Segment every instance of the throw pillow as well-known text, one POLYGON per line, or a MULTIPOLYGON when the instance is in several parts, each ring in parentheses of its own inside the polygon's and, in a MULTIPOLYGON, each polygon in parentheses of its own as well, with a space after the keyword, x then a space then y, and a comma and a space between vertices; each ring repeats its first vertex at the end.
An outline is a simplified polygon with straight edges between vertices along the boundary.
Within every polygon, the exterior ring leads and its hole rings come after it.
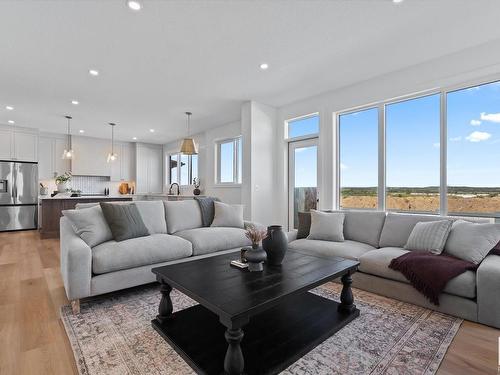
POLYGON ((221 201, 217 198, 213 197, 195 197, 194 199, 198 202, 201 211, 202 217, 202 221, 203 227, 210 227, 213 221, 215 213, 214 202, 217 201, 221 201))
POLYGON ((211 227, 229 227, 244 228, 243 209, 243 205, 233 205, 227 204, 220 202, 214 201, 214 218, 211 227))
POLYGON ((404 247, 406 250, 421 251, 426 251, 435 254, 441 254, 445 246, 446 241, 450 233, 453 221, 449 220, 439 220, 441 221, 423 222, 418 222, 413 229, 404 247))
POLYGON ((127 239, 145 236, 149 235, 148 229, 147 229, 135 204, 117 204, 101 202, 100 205, 105 218, 113 235, 114 241, 122 241, 127 239))
POLYGON ((295 238, 300 239, 307 238, 310 232, 311 222, 311 213, 309 212, 298 212, 298 224, 297 237, 295 238))
POLYGON ((130 203, 136 206, 145 225, 148 230, 149 234, 167 233, 167 227, 165 213, 165 208, 163 202, 158 200, 159 201, 137 201, 130 203))
POLYGON ((473 223, 462 220, 457 220, 453 225, 450 235, 446 243, 444 252, 448 254, 464 260, 470 261, 476 264, 480 263, 496 245, 500 240, 500 224, 481 224, 473 223))
POLYGON ((62 212, 64 216, 68 218, 73 228, 78 235, 88 246, 93 247, 105 242, 113 239, 113 236, 104 216, 100 206, 98 205, 92 207, 75 210, 63 210, 62 212))
POLYGON ((306 239, 324 240, 326 241, 343 242, 344 240, 343 229, 345 217, 345 214, 336 212, 334 213, 311 210, 311 221, 310 232, 306 239))

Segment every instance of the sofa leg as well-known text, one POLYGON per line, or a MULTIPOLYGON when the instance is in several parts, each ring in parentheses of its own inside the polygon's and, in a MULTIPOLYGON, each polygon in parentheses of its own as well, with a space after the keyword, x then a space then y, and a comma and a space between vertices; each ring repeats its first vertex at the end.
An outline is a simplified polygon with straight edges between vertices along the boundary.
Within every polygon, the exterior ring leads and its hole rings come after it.
POLYGON ((80 300, 78 299, 71 301, 71 305, 73 314, 75 315, 80 313, 80 300))

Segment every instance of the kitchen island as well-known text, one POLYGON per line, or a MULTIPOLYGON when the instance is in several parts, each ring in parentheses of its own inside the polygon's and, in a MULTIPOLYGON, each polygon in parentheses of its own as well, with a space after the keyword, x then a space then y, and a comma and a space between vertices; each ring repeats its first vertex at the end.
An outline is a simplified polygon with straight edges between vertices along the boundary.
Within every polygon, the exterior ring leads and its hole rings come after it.
POLYGON ((132 201, 132 196, 129 195, 125 196, 87 196, 71 197, 67 195, 57 195, 53 197, 45 196, 39 197, 39 209, 40 211, 39 230, 41 238, 59 238, 59 222, 63 210, 74 209, 77 203, 87 203, 117 201, 132 201))

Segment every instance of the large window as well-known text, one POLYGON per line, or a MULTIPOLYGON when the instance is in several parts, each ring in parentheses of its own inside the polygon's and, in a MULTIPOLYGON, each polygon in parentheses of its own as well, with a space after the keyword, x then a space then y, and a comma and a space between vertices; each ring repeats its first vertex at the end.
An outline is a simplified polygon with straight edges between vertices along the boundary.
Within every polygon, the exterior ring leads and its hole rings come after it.
POLYGON ((387 105, 385 114, 386 138, 386 206, 387 210, 430 212, 438 212, 440 207, 439 191, 440 181, 440 95, 436 94, 387 105))
POLYGON ((319 114, 314 114, 287 121, 287 138, 294 138, 315 135, 319 133, 319 114))
POLYGON ((241 184, 242 180, 242 141, 241 137, 237 137, 237 138, 216 142, 217 162, 217 173, 216 182, 219 184, 241 184))
POLYGON ((366 110, 345 114, 339 116, 339 158, 340 168, 339 172, 340 176, 340 208, 352 208, 373 209, 378 207, 377 191, 378 181, 378 108, 372 108, 366 110))
POLYGON ((191 185, 194 178, 198 178, 198 155, 172 154, 168 156, 169 164, 168 162, 169 168, 170 184, 174 183, 178 183, 180 185, 191 185))
POLYGON ((497 82, 451 92, 447 94, 447 116, 448 142, 447 151, 448 171, 447 175, 448 183, 448 212, 453 213, 487 213, 500 215, 500 82, 497 82))

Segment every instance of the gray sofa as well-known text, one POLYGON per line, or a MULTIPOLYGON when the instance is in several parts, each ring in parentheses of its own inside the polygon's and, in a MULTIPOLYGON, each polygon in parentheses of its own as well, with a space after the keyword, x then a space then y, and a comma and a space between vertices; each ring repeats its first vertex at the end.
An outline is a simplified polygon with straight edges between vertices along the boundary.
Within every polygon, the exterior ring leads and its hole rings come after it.
MULTIPOLYGON (((388 268, 391 260, 407 252, 403 248, 416 222, 442 220, 444 217, 429 215, 401 214, 368 211, 342 211, 346 213, 344 225, 345 242, 337 242, 303 239, 296 239, 297 231, 289 232, 289 248, 296 251, 323 257, 336 256, 359 260, 360 264, 359 269, 353 276, 353 286, 361 289, 404 301, 473 321, 500 328, 500 256, 492 255, 487 256, 478 267, 477 272, 468 271, 451 280, 440 297, 440 306, 434 305, 410 285, 408 281, 401 273, 388 268)), ((461 218, 468 221, 490 222, 486 219, 479 219, 461 218)))
MULTIPOLYGON (((79 311, 79 299, 98 295, 155 281, 155 276, 150 270, 155 267, 238 251, 242 247, 251 244, 245 235, 245 230, 241 228, 223 227, 203 227, 199 204, 193 200, 170 202, 154 201, 134 202, 137 206, 150 235, 118 242, 111 239, 91 248, 75 231, 74 227, 68 218, 64 216, 60 218, 60 232, 61 272, 67 297, 71 301, 75 312, 79 311)), ((97 204, 77 204, 77 209, 87 208, 97 204)), ((245 227, 252 223, 245 222, 245 227)))

